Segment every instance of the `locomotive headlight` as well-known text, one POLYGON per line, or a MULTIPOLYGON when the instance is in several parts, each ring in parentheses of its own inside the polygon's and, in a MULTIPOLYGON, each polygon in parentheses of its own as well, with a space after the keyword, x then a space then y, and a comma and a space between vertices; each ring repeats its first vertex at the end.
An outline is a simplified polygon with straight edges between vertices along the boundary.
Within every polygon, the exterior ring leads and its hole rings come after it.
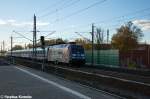
POLYGON ((83 54, 80 55, 83 57, 85 57, 85 55, 83 54))
POLYGON ((72 56, 76 56, 76 54, 72 54, 72 56))

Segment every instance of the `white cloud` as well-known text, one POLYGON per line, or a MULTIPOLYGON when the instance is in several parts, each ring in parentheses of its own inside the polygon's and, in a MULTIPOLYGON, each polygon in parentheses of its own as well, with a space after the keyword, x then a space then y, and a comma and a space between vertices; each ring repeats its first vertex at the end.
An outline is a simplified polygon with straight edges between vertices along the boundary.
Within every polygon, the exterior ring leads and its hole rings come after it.
POLYGON ((133 21, 134 24, 140 27, 141 27, 142 30, 150 30, 150 20, 137 20, 133 21))
POLYGON ((47 22, 37 22, 37 26, 46 26, 50 24, 47 22))
MULTIPOLYGON (((26 27, 33 26, 33 22, 19 22, 15 20, 11 19, 7 20, 4 20, 0 19, 0 26, 6 26, 19 27, 24 27, 28 26, 26 27)), ((46 22, 39 21, 38 23, 37 21, 37 26, 45 26, 50 25, 48 24, 50 23, 46 22)))
POLYGON ((14 23, 16 22, 16 20, 10 19, 8 20, 7 21, 7 22, 14 23))
POLYGON ((3 25, 8 24, 6 22, 0 19, 0 25, 3 25))

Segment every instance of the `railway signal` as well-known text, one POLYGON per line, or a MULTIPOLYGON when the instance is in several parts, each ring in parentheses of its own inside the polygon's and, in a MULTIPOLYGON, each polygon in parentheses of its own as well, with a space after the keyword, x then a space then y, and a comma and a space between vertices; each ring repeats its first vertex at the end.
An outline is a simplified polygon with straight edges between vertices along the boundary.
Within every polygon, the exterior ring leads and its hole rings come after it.
POLYGON ((42 36, 40 37, 41 45, 41 46, 43 50, 43 57, 42 70, 44 71, 45 57, 45 43, 44 36, 42 36))
POLYGON ((41 47, 44 48, 45 44, 45 40, 44 36, 42 36, 40 37, 41 43, 41 47))

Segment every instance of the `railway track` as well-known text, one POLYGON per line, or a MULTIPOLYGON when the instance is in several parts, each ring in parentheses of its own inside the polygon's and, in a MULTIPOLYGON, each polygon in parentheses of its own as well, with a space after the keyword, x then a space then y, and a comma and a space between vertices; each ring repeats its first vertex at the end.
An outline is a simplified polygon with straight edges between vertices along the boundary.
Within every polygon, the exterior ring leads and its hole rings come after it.
MULTIPOLYGON (((103 90, 109 91, 106 89, 108 88, 112 91, 109 92, 113 92, 114 88, 116 88, 128 90, 137 91, 145 94, 150 96, 149 94, 150 94, 149 90, 150 88, 150 77, 148 76, 137 75, 125 73, 123 73, 112 71, 98 69, 94 68, 86 67, 83 66, 79 68, 67 66, 65 65, 56 65, 48 63, 46 63, 45 66, 46 70, 44 71, 55 73, 53 74, 57 74, 63 77, 71 80, 78 81, 84 84, 88 85, 93 86, 96 88, 102 87, 106 85, 108 86, 106 86, 107 88, 103 88, 103 90), (96 86, 94 85, 98 84, 103 85, 101 86, 96 86), (108 87, 112 86, 114 87, 112 88, 110 88, 108 87)), ((36 65, 32 67, 36 68, 41 69, 41 62, 34 62, 30 60, 18 59, 16 60, 18 61, 22 61, 23 63, 26 61, 27 64, 24 65, 26 65, 30 67, 30 64, 32 64, 36 65)), ((122 93, 119 89, 117 92, 117 94, 123 93, 124 96, 124 92, 126 92, 126 95, 132 94, 130 92, 124 91, 122 93)), ((137 94, 132 95, 135 96, 139 94, 137 94)))
MULTIPOLYGON (((136 75, 138 74, 127 73, 115 71, 107 70, 95 68, 91 68, 91 67, 84 65, 86 66, 79 66, 81 67, 75 66, 69 66, 65 64, 58 64, 56 65, 51 63, 47 63, 44 65, 48 66, 52 66, 61 67, 66 69, 70 69, 79 71, 89 73, 100 75, 111 77, 113 77, 117 79, 119 79, 131 81, 137 83, 145 84, 146 85, 150 85, 150 76, 136 75)), ((34 62, 31 60, 25 60, 25 61, 34 62)), ((40 64, 42 63, 40 62, 34 61, 36 62, 40 64)), ((24 60, 25 59, 18 59, 20 60, 24 60)))
POLYGON ((124 73, 119 72, 118 74, 118 72, 105 70, 97 69, 92 68, 92 69, 88 67, 74 68, 69 67, 69 68, 82 71, 92 73, 99 75, 103 75, 113 77, 120 79, 129 80, 141 83, 145 84, 150 85, 150 76, 148 77, 149 76, 144 76, 132 74, 124 73))

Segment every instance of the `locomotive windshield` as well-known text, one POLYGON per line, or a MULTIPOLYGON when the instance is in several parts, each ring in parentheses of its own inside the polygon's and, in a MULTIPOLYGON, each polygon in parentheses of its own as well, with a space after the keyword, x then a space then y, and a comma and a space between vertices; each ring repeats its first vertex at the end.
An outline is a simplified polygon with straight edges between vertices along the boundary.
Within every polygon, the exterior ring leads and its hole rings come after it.
POLYGON ((72 45, 71 48, 72 53, 74 54, 79 53, 79 54, 84 53, 84 48, 82 46, 78 45, 72 45))

